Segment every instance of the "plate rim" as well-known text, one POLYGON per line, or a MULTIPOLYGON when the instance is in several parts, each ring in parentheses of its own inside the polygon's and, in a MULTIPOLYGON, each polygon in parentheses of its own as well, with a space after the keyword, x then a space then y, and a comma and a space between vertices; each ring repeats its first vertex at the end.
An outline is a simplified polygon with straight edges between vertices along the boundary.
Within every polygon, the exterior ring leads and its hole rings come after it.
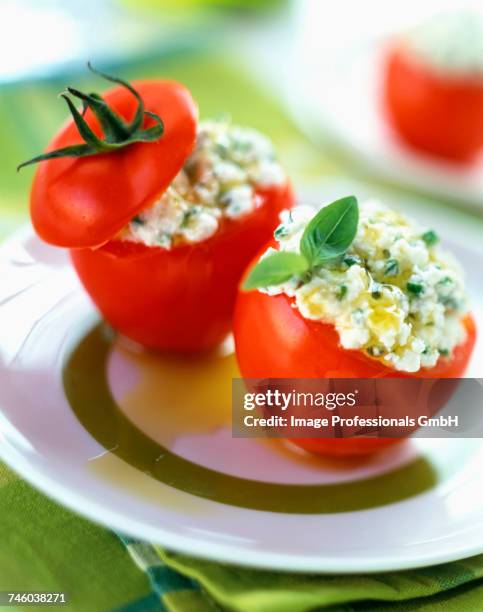
POLYGON ((409 570, 447 563, 478 555, 483 552, 483 544, 455 547, 449 552, 408 555, 402 562, 397 555, 392 558, 378 556, 371 558, 357 558, 355 562, 351 558, 295 555, 289 557, 285 554, 260 551, 241 550, 228 544, 221 544, 195 537, 174 535, 161 527, 155 528, 140 525, 135 519, 130 519, 90 499, 81 492, 75 491, 56 481, 23 457, 19 460, 8 451, 7 444, 0 444, 0 458, 31 485, 46 495, 80 516, 86 517, 97 525, 165 547, 170 550, 205 560, 248 568, 271 570, 289 573, 346 574, 377 573, 409 570), (288 568, 286 559, 291 560, 288 568))

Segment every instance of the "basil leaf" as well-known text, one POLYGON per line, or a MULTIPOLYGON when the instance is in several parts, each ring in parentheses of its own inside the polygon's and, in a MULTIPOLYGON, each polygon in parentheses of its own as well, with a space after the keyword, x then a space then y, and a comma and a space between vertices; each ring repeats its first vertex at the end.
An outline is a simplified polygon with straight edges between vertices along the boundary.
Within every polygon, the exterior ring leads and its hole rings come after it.
POLYGON ((243 289, 247 290, 281 284, 296 275, 302 274, 308 270, 308 263, 304 257, 295 253, 278 251, 261 259, 251 271, 243 285, 243 289))
POLYGON ((300 247, 302 253, 312 267, 322 264, 343 254, 354 240, 357 229, 359 216, 357 199, 352 195, 338 200, 320 210, 308 224, 302 236, 300 247))

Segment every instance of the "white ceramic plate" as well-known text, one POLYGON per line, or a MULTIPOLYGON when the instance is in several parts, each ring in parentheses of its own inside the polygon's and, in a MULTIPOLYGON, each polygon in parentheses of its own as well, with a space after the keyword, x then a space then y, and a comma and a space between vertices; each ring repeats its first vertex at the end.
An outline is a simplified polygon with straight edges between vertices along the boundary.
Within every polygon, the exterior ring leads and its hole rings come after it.
MULTIPOLYGON (((228 344, 213 357, 195 360, 161 358, 116 340, 99 322, 71 268, 65 252, 41 244, 28 229, 12 237, 0 250, 0 457, 42 491, 72 509, 114 529, 196 556, 249 566, 311 572, 363 572, 404 569, 456 559, 483 552, 483 490, 481 486, 483 446, 480 440, 418 440, 359 465, 335 465, 305 456, 272 441, 230 438, 230 389, 236 366, 228 344)), ((455 248, 468 273, 476 314, 481 330, 483 297, 477 282, 483 265, 483 256, 465 247, 455 248)), ((477 375, 483 352, 480 340, 470 374, 477 375)))
MULTIPOLYGON (((325 5, 317 0, 310 0, 300 5, 290 64, 291 68, 286 68, 283 76, 284 92, 294 116, 306 134, 321 145, 331 142, 358 163, 360 167, 387 180, 419 190, 427 194, 462 203, 481 212, 483 208, 483 156, 474 164, 467 165, 441 161, 418 152, 407 146, 399 139, 386 120, 381 98, 381 87, 384 50, 394 25, 381 25, 378 33, 368 28, 368 16, 376 14, 363 5, 346 26, 347 19, 342 15, 343 23, 333 23, 325 5), (363 19, 359 27, 357 19, 363 19), (380 30, 388 32, 383 36, 380 30)), ((348 11, 354 6, 343 0, 339 13, 345 5, 348 11)), ((386 3, 386 11, 394 7, 386 3)), ((392 22, 386 14, 386 21, 392 22)))

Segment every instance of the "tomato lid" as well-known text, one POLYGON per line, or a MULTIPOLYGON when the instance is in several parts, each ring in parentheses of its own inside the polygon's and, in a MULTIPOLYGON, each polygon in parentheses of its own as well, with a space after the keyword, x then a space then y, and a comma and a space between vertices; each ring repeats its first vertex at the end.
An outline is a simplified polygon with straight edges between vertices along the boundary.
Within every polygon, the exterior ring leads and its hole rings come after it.
MULTIPOLYGON (((71 248, 94 247, 99 246, 113 238, 135 215, 162 195, 183 166, 196 143, 197 107, 188 90, 178 82, 153 80, 132 83, 141 97, 146 110, 158 114, 164 125, 164 132, 158 140, 151 142, 137 142, 116 151, 75 158, 63 157, 40 162, 31 189, 30 210, 33 227, 43 240, 54 245, 71 248)), ((124 88, 116 87, 102 96, 105 102, 125 119, 131 121, 138 105, 136 98, 124 88)), ((82 139, 74 122, 70 120, 49 144, 47 151, 81 143, 82 139)), ((96 136, 103 135, 99 122, 89 108, 83 117, 96 136)), ((156 121, 146 114, 143 127, 149 128, 156 121)))

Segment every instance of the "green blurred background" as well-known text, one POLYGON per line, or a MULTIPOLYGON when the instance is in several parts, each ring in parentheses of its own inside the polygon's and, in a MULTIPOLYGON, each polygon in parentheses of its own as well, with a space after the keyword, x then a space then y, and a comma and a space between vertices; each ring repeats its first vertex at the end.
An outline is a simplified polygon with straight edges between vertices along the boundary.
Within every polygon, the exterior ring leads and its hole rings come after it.
MULTIPOLYGON (((102 92, 105 84, 87 74, 85 62, 89 59, 97 66, 129 79, 154 77, 171 78, 181 81, 189 87, 198 103, 201 117, 213 117, 229 114, 235 122, 260 129, 273 139, 287 168, 296 181, 306 175, 329 171, 330 165, 324 154, 308 143, 285 113, 277 96, 270 88, 261 86, 250 74, 250 69, 237 47, 237 38, 260 26, 259 37, 263 37, 263 28, 268 28, 290 10, 288 3, 278 0, 240 2, 233 0, 204 2, 200 0, 166 1, 157 0, 92 3, 92 19, 112 20, 116 25, 115 32, 106 22, 104 35, 111 47, 98 43, 103 34, 97 27, 77 46, 75 56, 62 55, 62 49, 70 45, 61 38, 74 35, 62 21, 89 33, 89 5, 76 25, 76 2, 39 1, 10 3, 12 12, 23 13, 17 8, 22 5, 36 17, 40 9, 62 24, 50 28, 60 36, 57 59, 44 61, 17 62, 17 70, 0 69, 0 148, 0 234, 2 238, 27 217, 29 188, 34 169, 28 168, 16 173, 16 164, 41 151, 68 115, 65 105, 57 96, 68 84, 102 92)), ((35 50, 35 44, 19 28, 17 33, 26 45, 35 50)), ((5 7, 0 4, 0 22, 5 7)), ((9 24, 4 21, 0 31, 7 28, 9 24)), ((39 45, 49 29, 39 37, 39 45)))
MULTIPOLYGON (((0 0, 0 204, 0 240, 28 218, 28 193, 34 169, 28 168, 16 173, 16 165, 41 151, 68 115, 63 101, 56 96, 68 85, 102 91, 105 84, 87 73, 86 63, 89 59, 97 67, 130 79, 152 77, 173 78, 187 84, 198 102, 202 117, 231 116, 234 122, 258 128, 273 139, 283 162, 298 192, 323 201, 332 195, 331 188, 325 188, 328 179, 344 181, 362 178, 371 194, 382 187, 381 176, 378 180, 338 143, 300 130, 291 115, 286 93, 290 90, 292 104, 299 94, 294 84, 304 58, 296 65, 290 65, 290 52, 298 37, 305 37, 300 25, 315 0, 0 0)), ((317 12, 329 66, 336 49, 355 43, 358 35, 382 36, 391 18, 402 22, 412 15, 413 7, 393 9, 381 0, 368 0, 365 19, 350 19, 349 9, 362 6, 351 0, 340 0, 337 4, 325 3, 317 12)), ((483 230, 481 211, 467 212, 453 199, 439 196, 419 199, 416 208, 423 207, 430 216, 435 214, 462 224, 464 234, 483 230)), ((417 5, 434 5, 434 0, 424 0, 417 5)), ((304 105, 304 94, 300 92, 300 108, 304 105)), ((403 191, 400 183, 395 198, 403 191)), ((324 78, 316 73, 313 78, 324 78)), ((386 181, 385 187, 394 187, 386 181)))

